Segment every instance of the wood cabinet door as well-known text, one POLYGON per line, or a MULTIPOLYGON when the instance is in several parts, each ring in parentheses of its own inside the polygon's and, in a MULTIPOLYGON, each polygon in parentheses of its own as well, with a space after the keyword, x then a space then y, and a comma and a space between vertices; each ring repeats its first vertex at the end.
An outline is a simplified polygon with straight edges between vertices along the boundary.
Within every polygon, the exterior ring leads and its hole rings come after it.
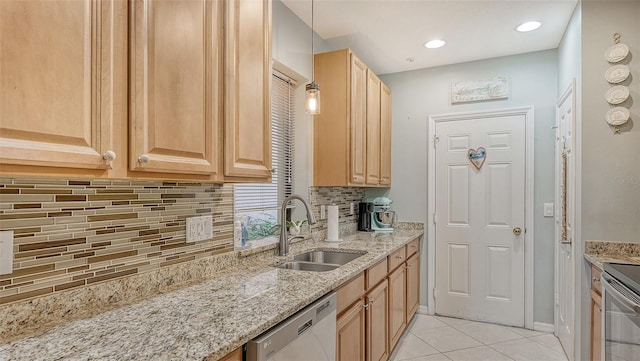
POLYGON ((226 83, 225 108, 225 156, 224 177, 236 177, 264 179, 271 179, 271 110, 270 97, 271 75, 271 1, 263 0, 227 0, 226 5, 226 58, 225 79, 226 83))
POLYGON ((219 361, 243 361, 243 356, 242 347, 240 347, 225 356, 219 361))
POLYGON ((337 320, 336 360, 341 361, 365 361, 365 311, 362 300, 360 300, 347 309, 337 320))
POLYGON ((591 292, 592 297, 591 302, 591 361, 598 361, 602 360, 602 343, 601 336, 602 318, 602 297, 593 290, 591 292))
POLYGON ((389 288, 387 279, 373 289, 366 295, 367 313, 366 333, 367 337, 367 355, 366 359, 369 361, 375 361, 386 360, 390 351, 389 342, 388 312, 389 300, 389 288))
POLYGON ((351 102, 350 125, 350 138, 351 142, 350 153, 350 184, 361 185, 365 183, 366 163, 366 137, 367 125, 366 121, 367 101, 366 97, 367 93, 367 68, 365 64, 358 59, 355 55, 351 54, 351 102))
POLYGON ((0 8, 0 164, 10 164, 97 169, 111 169, 111 163, 103 158, 105 151, 118 151, 113 149, 114 57, 113 53, 119 29, 114 28, 116 17, 116 4, 108 0, 32 0, 28 1, 12 0, 1 0, 0 8))
POLYGON ((390 349, 392 350, 401 336, 406 326, 406 313, 405 309, 406 305, 406 270, 403 264, 401 266, 389 275, 389 323, 390 349))
POLYGON ((415 313, 416 313, 419 306, 419 277, 420 273, 419 269, 420 265, 419 253, 416 253, 407 260, 406 277, 406 322, 408 324, 415 313))
POLYGON ((209 0, 179 1, 135 0, 130 8, 130 170, 141 171, 195 174, 217 174, 220 168, 222 91, 222 2, 209 0))
POLYGON ((381 80, 369 69, 367 69, 367 96, 366 102, 367 106, 366 117, 366 184, 371 185, 378 185, 380 178, 380 156, 381 126, 381 80))
POLYGON ((380 106, 380 177, 379 181, 380 185, 391 186, 391 147, 392 123, 391 90, 384 84, 382 84, 380 106))

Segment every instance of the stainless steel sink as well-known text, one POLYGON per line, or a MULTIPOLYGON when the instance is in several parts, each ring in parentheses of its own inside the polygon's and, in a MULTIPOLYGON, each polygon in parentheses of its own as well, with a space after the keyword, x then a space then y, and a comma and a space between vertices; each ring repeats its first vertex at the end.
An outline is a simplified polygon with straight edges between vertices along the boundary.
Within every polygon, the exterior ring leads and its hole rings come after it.
POLYGON ((339 265, 333 264, 328 264, 308 262, 294 261, 290 261, 276 266, 276 267, 284 269, 299 270, 307 271, 322 272, 329 271, 335 269, 339 267, 339 265))
POLYGON ((296 270, 322 272, 333 270, 365 254, 364 253, 350 252, 340 252, 332 251, 314 250, 294 256, 294 260, 277 265, 278 268, 296 270))
POLYGON ((363 255, 362 253, 348 252, 325 251, 319 250, 304 253, 294 256, 294 261, 301 261, 319 263, 324 264, 343 265, 363 255))

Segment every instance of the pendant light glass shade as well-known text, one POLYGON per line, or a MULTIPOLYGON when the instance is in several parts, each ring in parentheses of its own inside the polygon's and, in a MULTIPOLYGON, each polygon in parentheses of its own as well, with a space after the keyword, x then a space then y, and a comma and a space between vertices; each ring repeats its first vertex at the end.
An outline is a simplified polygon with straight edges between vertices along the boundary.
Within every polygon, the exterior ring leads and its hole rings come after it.
POLYGON ((305 106, 305 113, 314 115, 320 113, 320 88, 318 84, 313 81, 311 83, 306 85, 305 106))
POLYGON ((315 81, 314 72, 314 4, 314 0, 311 0, 311 38, 312 72, 312 79, 311 83, 306 85, 305 106, 305 113, 312 115, 320 114, 320 87, 315 81))

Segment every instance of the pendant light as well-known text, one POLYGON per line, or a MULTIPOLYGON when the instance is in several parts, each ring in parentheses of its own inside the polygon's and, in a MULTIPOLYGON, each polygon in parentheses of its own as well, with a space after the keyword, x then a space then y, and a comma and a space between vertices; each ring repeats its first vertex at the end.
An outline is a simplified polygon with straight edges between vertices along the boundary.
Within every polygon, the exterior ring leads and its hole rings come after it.
POLYGON ((311 35, 312 45, 311 49, 312 61, 312 82, 306 85, 305 106, 305 113, 313 115, 320 113, 320 86, 315 82, 314 77, 314 0, 311 0, 311 35))

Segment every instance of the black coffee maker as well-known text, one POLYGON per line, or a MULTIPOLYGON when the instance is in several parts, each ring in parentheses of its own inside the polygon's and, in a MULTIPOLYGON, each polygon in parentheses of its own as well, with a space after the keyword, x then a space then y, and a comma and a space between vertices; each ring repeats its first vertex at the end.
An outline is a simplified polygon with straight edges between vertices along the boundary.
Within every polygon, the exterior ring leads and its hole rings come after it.
POLYGON ((358 225, 358 231, 362 231, 369 232, 373 231, 371 222, 372 218, 372 215, 374 211, 374 203, 370 202, 359 202, 358 225))

